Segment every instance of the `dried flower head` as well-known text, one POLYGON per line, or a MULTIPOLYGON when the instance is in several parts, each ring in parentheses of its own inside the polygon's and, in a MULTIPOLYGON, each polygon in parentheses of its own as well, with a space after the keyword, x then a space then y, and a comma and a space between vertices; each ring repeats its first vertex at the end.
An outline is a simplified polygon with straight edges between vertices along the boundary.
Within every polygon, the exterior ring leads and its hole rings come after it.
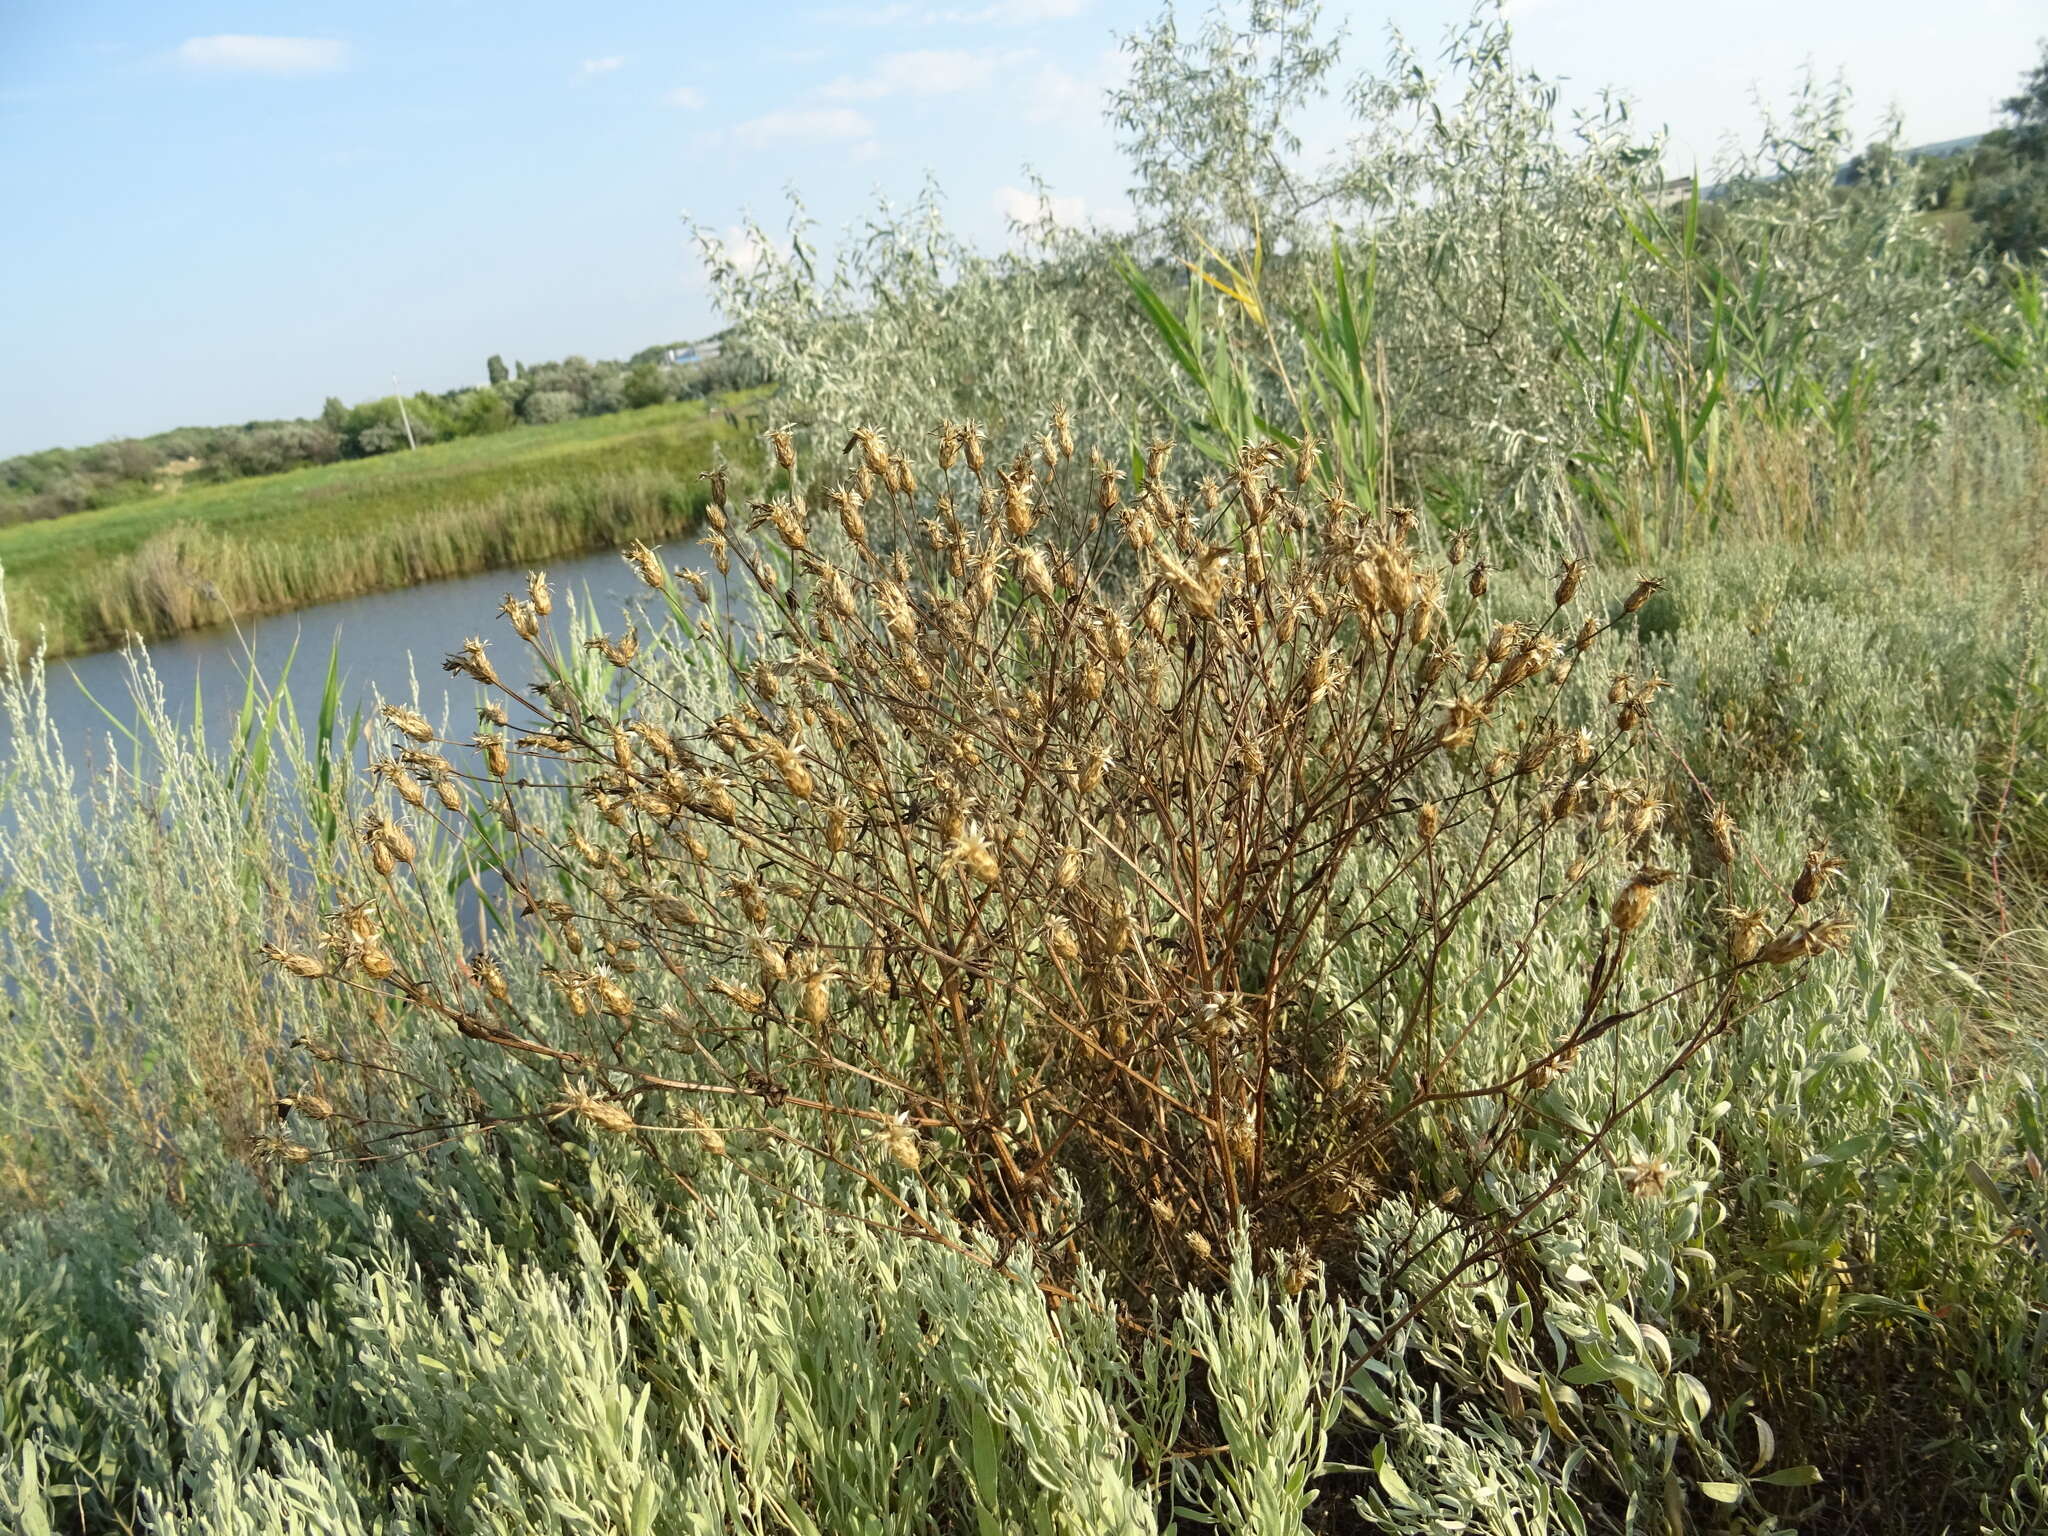
POLYGON ((1652 910, 1658 888, 1675 877, 1676 871, 1652 866, 1641 867, 1617 896, 1610 914, 1614 926, 1623 933, 1632 932, 1641 926, 1652 910))

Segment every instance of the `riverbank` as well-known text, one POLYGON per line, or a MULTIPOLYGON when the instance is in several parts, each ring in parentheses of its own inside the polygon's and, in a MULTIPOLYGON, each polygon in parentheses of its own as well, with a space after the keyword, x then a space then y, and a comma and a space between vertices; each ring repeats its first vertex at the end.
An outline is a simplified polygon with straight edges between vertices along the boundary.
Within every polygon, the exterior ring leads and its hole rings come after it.
POLYGON ((706 494, 699 476, 722 450, 729 458, 743 455, 754 394, 659 406, 206 488, 0 530, 0 564, 15 631, 25 645, 42 635, 55 656, 117 647, 130 632, 148 639, 512 564, 552 559, 635 538, 657 540, 694 527, 706 494))

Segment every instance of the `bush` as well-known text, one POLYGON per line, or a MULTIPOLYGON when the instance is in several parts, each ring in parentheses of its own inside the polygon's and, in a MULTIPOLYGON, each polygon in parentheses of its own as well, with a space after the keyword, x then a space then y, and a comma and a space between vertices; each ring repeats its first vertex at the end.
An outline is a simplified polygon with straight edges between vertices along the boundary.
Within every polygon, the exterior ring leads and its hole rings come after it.
POLYGON ((572 419, 577 413, 578 403, 576 395, 560 390, 537 389, 527 394, 519 405, 520 417, 527 425, 548 425, 572 419))
MULTIPOLYGON (((1660 683, 1619 678, 1598 715, 1561 690, 1614 626, 1578 599, 1580 566, 1522 623, 1486 613, 1484 575, 1418 549, 1412 515, 1358 513, 1302 458, 1248 448, 1233 479, 1185 503, 1165 488, 1163 443, 1128 504, 1114 469, 1063 465, 1073 446, 1057 416, 1039 459, 992 466, 972 430, 943 433, 936 500, 919 501, 913 469, 865 432, 860 477, 830 492, 837 528, 782 500, 763 511, 775 542, 714 536, 713 549, 810 630, 793 655, 731 655, 720 710, 607 714, 611 684, 538 647, 535 601, 508 605, 560 721, 519 738, 529 770, 486 741, 502 825, 531 829, 566 776, 594 815, 560 841, 526 833, 515 860, 489 860, 556 957, 539 975, 585 1024, 537 1037, 490 956, 474 959, 475 994, 459 1000, 428 986, 436 937, 409 934, 396 969, 376 935, 337 926, 309 971, 338 978, 361 966, 377 991, 430 1008, 465 1035, 584 1064, 560 1107, 621 1130, 642 1119, 717 1141, 763 1137, 803 1146, 893 1197, 906 1230, 931 1232, 935 1214, 1029 1242, 1061 1229, 1136 1282, 1222 1274, 1233 1247, 1288 1248, 1305 1274, 1338 1251, 1387 1186, 1416 1180, 1461 1209, 1462 1270, 1510 1251, 1557 1184, 1603 1147, 1627 1106, 1567 1130, 1539 1110, 1543 1091, 1614 1029, 1651 1030, 1669 1053, 1652 1086, 1742 1022, 1771 985, 1746 974, 1837 947, 1849 925, 1819 913, 1738 920, 1732 961, 1653 973, 1631 951, 1666 882, 1679 829, 1635 749, 1660 683), (1498 1097, 1485 1145, 1512 1148, 1521 1172, 1496 1179, 1492 1153, 1416 1167, 1404 1131, 1455 1104, 1498 1097), (1457 1046, 1464 1007, 1497 1007, 1526 1021, 1526 1035, 1481 1058, 1457 1046), (1523 870, 1553 869, 1542 900, 1523 907, 1523 870)), ((418 740, 372 766, 409 803, 463 798, 421 721, 390 717, 418 740)), ((387 876, 410 842, 373 816, 365 856, 387 876)), ((631 639, 595 643, 643 691, 631 639)), ((495 684, 497 671, 476 645, 448 665, 495 684)), ((646 580, 673 596, 673 582, 644 550, 633 557, 646 580)), ((1619 609, 1629 623, 1656 587, 1643 582, 1619 609)))

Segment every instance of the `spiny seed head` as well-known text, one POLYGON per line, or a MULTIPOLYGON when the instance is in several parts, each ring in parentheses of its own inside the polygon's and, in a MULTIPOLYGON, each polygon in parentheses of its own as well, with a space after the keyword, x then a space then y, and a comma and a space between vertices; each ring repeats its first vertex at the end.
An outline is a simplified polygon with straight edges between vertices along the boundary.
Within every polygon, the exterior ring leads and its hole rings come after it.
POLYGON ((1440 829, 1440 810, 1434 802, 1426 802, 1417 811, 1418 838, 1426 846, 1434 842, 1440 829))
POLYGON ((1469 574, 1467 584, 1469 594, 1474 600, 1484 598, 1487 594, 1490 586, 1488 568, 1483 559, 1475 562, 1469 574))
POLYGON ((553 608, 552 596, 548 584, 547 575, 543 572, 529 572, 528 579, 529 600, 535 613, 541 616, 551 615, 553 608))
POLYGON ((791 428, 786 426, 771 429, 768 435, 774 458, 779 468, 786 471, 795 469, 796 459, 791 428))
POLYGON ((1663 586, 1662 579, 1645 577, 1640 579, 1637 585, 1623 604, 1623 613, 1633 614, 1640 610, 1663 586))

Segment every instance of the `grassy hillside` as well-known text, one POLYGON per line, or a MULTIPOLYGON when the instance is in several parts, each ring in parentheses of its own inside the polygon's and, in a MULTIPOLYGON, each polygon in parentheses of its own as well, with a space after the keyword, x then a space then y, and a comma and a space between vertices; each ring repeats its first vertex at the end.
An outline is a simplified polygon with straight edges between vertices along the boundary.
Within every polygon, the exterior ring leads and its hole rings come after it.
POLYGON ((53 654, 115 645, 130 630, 154 638, 238 616, 274 611, 671 530, 693 518, 703 502, 698 476, 722 445, 739 441, 745 396, 664 405, 200 489, 0 530, 0 561, 20 636, 46 632, 53 654))

